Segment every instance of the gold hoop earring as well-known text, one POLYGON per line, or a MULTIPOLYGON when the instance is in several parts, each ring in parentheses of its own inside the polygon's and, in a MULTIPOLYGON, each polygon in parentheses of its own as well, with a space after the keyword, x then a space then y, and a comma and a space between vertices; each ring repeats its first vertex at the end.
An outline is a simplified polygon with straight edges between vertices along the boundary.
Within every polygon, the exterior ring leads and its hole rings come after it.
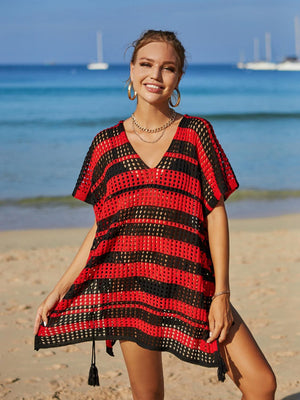
POLYGON ((136 98, 137 94, 134 90, 134 93, 132 97, 131 90, 133 88, 133 84, 131 80, 128 86, 128 97, 130 100, 134 100, 136 98))
POLYGON ((180 92, 178 88, 175 88, 175 90, 177 93, 177 100, 175 104, 172 103, 171 96, 169 99, 169 104, 170 106, 175 108, 176 107, 180 104, 181 97, 180 92))

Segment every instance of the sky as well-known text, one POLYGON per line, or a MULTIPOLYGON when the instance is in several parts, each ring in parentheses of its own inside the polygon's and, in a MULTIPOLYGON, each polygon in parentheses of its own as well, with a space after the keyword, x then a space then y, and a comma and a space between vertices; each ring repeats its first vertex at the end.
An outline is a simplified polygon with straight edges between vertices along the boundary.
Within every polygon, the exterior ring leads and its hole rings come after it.
POLYGON ((265 54, 264 41, 265 33, 270 31, 272 42, 272 60, 277 61, 295 53, 294 30, 294 16, 300 16, 300 0, 123 0, 0 0, 0 64, 39 64, 53 62, 60 64, 84 64, 96 60, 96 33, 99 29, 103 34, 104 61, 111 63, 128 63, 131 52, 124 54, 126 49, 145 29, 159 29, 175 31, 187 50, 188 63, 237 63, 242 53, 245 61, 253 60, 253 41, 255 37, 259 38, 261 59, 265 54))

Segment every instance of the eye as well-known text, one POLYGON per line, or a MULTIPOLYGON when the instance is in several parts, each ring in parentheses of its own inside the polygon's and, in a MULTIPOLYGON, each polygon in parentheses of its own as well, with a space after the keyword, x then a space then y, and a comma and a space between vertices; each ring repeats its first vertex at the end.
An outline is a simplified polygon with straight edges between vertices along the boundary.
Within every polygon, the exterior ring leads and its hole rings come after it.
POLYGON ((175 73, 176 71, 176 69, 172 66, 165 66, 164 69, 171 72, 175 73))
POLYGON ((140 66, 145 67, 151 67, 151 64, 147 62, 140 62, 140 66))

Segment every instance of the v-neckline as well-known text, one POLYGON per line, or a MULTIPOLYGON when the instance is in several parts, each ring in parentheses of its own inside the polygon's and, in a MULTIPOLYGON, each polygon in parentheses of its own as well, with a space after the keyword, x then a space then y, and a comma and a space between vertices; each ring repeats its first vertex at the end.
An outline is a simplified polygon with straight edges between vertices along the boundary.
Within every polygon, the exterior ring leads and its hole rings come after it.
POLYGON ((159 167, 164 160, 166 156, 171 150, 175 141, 177 138, 182 123, 186 116, 187 115, 183 115, 176 129, 176 131, 169 146, 157 164, 153 167, 148 166, 142 158, 134 148, 130 141, 129 141, 124 125, 124 120, 120 121, 120 125, 121 131, 124 135, 127 143, 132 151, 136 156, 137 159, 142 163, 145 168, 146 169, 153 170, 159 168, 159 167))

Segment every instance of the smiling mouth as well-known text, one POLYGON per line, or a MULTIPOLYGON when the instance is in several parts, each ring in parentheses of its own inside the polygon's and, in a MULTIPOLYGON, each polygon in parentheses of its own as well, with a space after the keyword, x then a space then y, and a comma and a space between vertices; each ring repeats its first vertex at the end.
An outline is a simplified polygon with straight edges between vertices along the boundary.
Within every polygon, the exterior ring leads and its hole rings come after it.
POLYGON ((145 84, 145 85, 147 88, 148 89, 156 91, 160 91, 164 89, 160 86, 153 84, 145 84))

